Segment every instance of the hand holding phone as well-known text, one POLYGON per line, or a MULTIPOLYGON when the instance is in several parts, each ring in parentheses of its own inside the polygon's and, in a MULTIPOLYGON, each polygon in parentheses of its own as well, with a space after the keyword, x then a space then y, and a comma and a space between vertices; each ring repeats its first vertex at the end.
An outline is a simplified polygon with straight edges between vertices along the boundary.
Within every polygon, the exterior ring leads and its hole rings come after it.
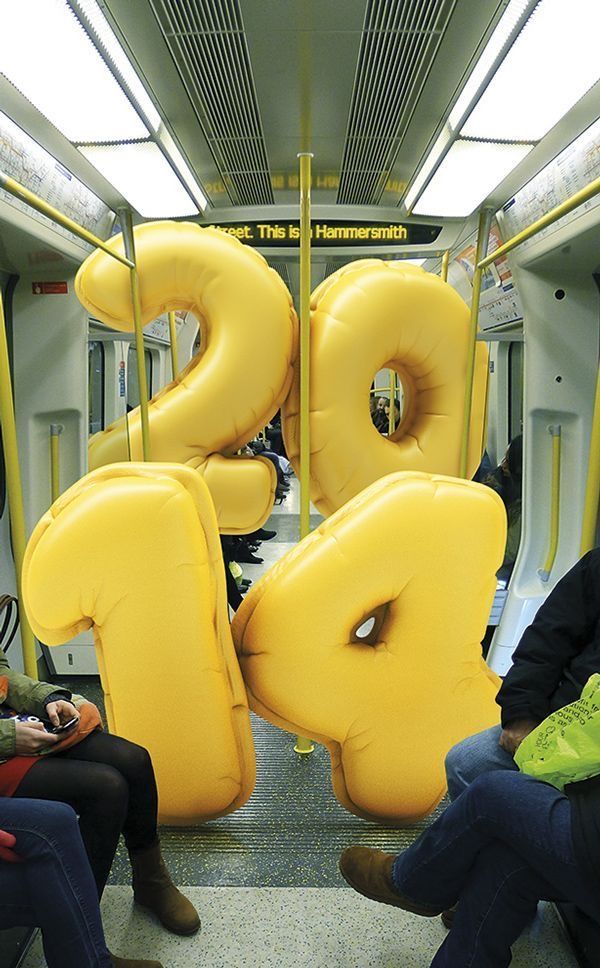
POLYGON ((79 721, 79 717, 80 716, 76 715, 66 722, 57 726, 52 725, 47 727, 47 731, 55 735, 59 735, 71 730, 76 726, 79 721))

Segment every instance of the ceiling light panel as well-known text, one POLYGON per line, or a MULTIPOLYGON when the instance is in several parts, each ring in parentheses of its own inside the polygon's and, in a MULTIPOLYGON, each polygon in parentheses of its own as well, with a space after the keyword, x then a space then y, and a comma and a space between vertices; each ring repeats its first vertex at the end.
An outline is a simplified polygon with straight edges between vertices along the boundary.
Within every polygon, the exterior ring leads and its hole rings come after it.
POLYGON ((413 210, 415 214, 452 217, 469 216, 474 210, 502 181, 533 147, 532 145, 508 145, 485 142, 473 142, 457 140, 451 148, 413 210))
POLYGON ((600 78, 600 61, 598 57, 598 37, 600 33, 600 1, 594 0, 541 0, 514 43, 460 133, 468 137, 523 141, 539 141, 600 78))
POLYGON ((95 0, 77 0, 77 7, 88 23, 109 60, 114 66, 127 86, 131 94, 146 117, 153 131, 157 131, 161 123, 161 117, 141 82, 128 57, 124 51, 95 0))
POLYGON ((198 208, 191 199, 157 145, 151 142, 107 146, 97 145, 83 146, 79 149, 85 156, 144 218, 163 218, 189 216, 198 214, 198 208))
POLYGON ((19 2, 3 5, 0 32, 0 70, 66 137, 75 142, 112 141, 147 137, 149 132, 76 18, 64 0, 19 0, 19 2))

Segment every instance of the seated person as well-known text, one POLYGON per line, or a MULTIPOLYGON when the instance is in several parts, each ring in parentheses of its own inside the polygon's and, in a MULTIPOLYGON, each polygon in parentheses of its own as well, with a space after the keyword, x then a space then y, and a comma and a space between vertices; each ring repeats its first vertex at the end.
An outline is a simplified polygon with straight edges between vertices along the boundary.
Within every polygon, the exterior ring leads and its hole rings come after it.
MULTIPOLYGON (((123 832, 133 871, 133 889, 136 902, 152 911, 167 929, 178 934, 192 934, 201 926, 192 903, 180 893, 171 881, 161 856, 157 827, 157 789, 150 756, 145 749, 119 737, 97 730, 69 748, 41 756, 40 752, 59 742, 58 736, 46 730, 43 724, 4 718, 0 720, 0 796, 55 801, 69 804, 79 816, 79 827, 100 897, 107 880, 120 836, 123 832)), ((5 688, 7 705, 14 710, 48 720, 57 726, 79 716, 71 701, 72 695, 67 689, 34 680, 11 669, 4 653, 0 652, 0 681, 5 688)))
POLYGON ((492 770, 504 769, 517 770, 513 757, 521 741, 550 713, 578 699, 591 674, 600 670, 600 549, 594 549, 581 558, 558 583, 538 611, 533 622, 524 632, 513 656, 513 664, 505 677, 496 699, 501 708, 501 726, 496 726, 468 738, 451 749, 446 758, 446 770, 450 799, 456 799, 479 774, 492 770))
POLYGON ((44 801, 0 797, 0 839, 0 928, 32 926, 41 928, 47 968, 163 968, 157 961, 123 959, 111 955, 106 947, 100 914, 96 887, 82 841, 75 812, 68 805, 44 801))
POLYGON ((521 530, 522 476, 522 434, 511 440, 503 459, 496 469, 482 479, 482 483, 494 489, 502 499, 507 513, 507 538, 504 558, 498 576, 508 578, 514 566, 520 542, 521 530))
POLYGON ((504 968, 511 963, 511 946, 534 915, 539 899, 572 901, 592 917, 600 917, 600 790, 599 777, 569 786, 567 796, 551 786, 518 772, 496 771, 478 777, 408 849, 396 857, 371 848, 352 847, 343 852, 340 861, 341 874, 354 889, 367 897, 427 917, 434 917, 460 900, 450 932, 431 962, 431 968, 504 968))

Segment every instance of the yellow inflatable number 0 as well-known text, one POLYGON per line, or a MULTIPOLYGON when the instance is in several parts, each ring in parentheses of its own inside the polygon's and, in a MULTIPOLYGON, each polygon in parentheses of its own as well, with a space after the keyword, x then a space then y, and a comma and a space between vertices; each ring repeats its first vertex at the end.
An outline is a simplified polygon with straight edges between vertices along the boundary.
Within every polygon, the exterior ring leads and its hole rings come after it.
POLYGON ((480 646, 496 585, 495 573, 503 557, 507 521, 502 502, 491 489, 469 482, 422 474, 398 473, 377 482, 335 514, 285 556, 251 589, 234 617, 232 629, 252 709, 274 725, 324 743, 330 752, 334 793, 344 807, 364 818, 396 823, 411 822, 430 813, 445 793, 444 756, 452 744, 499 721, 499 710, 494 700, 500 682, 484 663, 480 646))
MULTIPOLYGON (((201 342, 200 352, 180 374, 150 401, 149 414, 152 460, 180 462, 198 470, 206 480, 215 504, 220 530, 225 533, 245 533, 261 527, 271 510, 276 482, 273 466, 267 459, 232 456, 268 422, 288 394, 297 344, 297 320, 290 295, 281 279, 259 254, 224 232, 190 223, 165 221, 145 224, 134 229, 142 315, 144 325, 169 309, 189 309, 200 322, 201 342)), ((76 279, 76 295, 93 316, 115 329, 133 330, 129 270, 98 249, 83 262, 76 279)), ((127 428, 123 419, 92 438, 88 457, 92 468, 128 459, 127 428)), ((128 416, 132 460, 142 459, 140 414, 138 409, 128 416)), ((122 253, 124 241, 120 235, 110 240, 109 246, 122 253)))
POLYGON ((33 631, 48 645, 62 644, 84 629, 93 628, 110 730, 150 749, 157 777, 161 822, 176 824, 196 823, 238 809, 251 795, 255 777, 255 761, 246 694, 230 634, 223 564, 215 514, 206 485, 194 471, 180 465, 127 463, 94 470, 63 494, 37 525, 27 547, 23 573, 24 600, 33 631))
MULTIPOLYGON (((323 514, 330 515, 370 484, 392 472, 410 470, 458 476, 469 331, 469 308, 451 286, 421 268, 400 262, 362 260, 349 264, 327 278, 314 292, 311 300, 310 439, 311 499, 323 514), (398 372, 404 393, 400 424, 389 439, 380 435, 372 424, 368 404, 369 389, 376 372, 385 367, 398 372)), ((484 424, 487 371, 487 349, 483 343, 477 343, 475 377, 469 445, 468 476, 472 476, 481 461, 484 424)), ((299 458, 299 371, 283 411, 283 427, 288 453, 297 473, 299 458)))

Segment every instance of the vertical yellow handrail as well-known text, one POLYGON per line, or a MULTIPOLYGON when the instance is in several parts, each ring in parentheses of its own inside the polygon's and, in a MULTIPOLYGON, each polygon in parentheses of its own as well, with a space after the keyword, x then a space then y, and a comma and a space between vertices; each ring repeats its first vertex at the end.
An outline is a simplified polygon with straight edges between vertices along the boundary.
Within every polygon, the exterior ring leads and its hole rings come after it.
POLYGON ((390 402, 388 426, 388 436, 394 432, 395 428, 395 406, 396 384, 396 375, 395 371, 390 369, 389 371, 390 379, 390 387, 389 391, 390 395, 390 402))
POLYGON ((38 679, 35 640, 24 609, 21 582, 26 543, 25 520, 16 428, 6 326, 2 296, 0 290, 0 418, 6 474, 7 493, 10 517, 11 534, 15 566, 17 594, 20 623, 23 660, 25 673, 33 679, 38 679))
POLYGON ((595 547, 596 541, 600 487, 600 367, 598 367, 595 396, 589 451, 587 476, 585 493, 580 548, 580 555, 582 556, 595 547))
POLYGON ((561 425, 554 425, 547 427, 552 439, 551 499, 550 506, 550 528, 549 549, 543 567, 537 571, 541 581, 547 582, 554 564, 558 545, 559 527, 560 493, 561 447, 561 425))
POLYGON ((50 458, 51 480, 51 499, 53 504, 57 500, 60 495, 60 465, 59 442, 60 435, 64 429, 62 425, 58 424, 50 424, 50 458))
POLYGON ((168 314, 169 323, 170 341, 172 368, 172 376, 175 380, 179 371, 176 323, 175 311, 170 311, 168 314))
POLYGON ((480 210, 474 273, 470 319, 469 342, 466 373, 465 378, 465 388, 459 469, 459 476, 465 478, 467 474, 469 444, 472 404, 476 344, 482 273, 479 263, 486 256, 492 213, 490 209, 480 210))
POLYGON ((442 256, 441 269, 441 277, 442 281, 446 282, 448 278, 449 257, 451 253, 447 249, 442 256))
MULTIPOLYGON (((300 453, 300 540, 310 532, 310 433, 309 420, 310 366, 310 306, 311 284, 311 163, 313 155, 309 152, 298 153, 300 182, 300 453)), ((314 750, 314 746, 310 739, 298 735, 294 751, 305 756, 314 750)))
POLYGON ((130 276, 131 295, 134 323, 136 358, 140 404, 143 461, 151 461, 150 435, 148 411, 148 390, 145 367, 143 329, 141 318, 141 307, 139 293, 139 283, 136 265, 135 247, 131 211, 127 209, 119 209, 119 215, 123 236, 126 257, 131 261, 130 276))

